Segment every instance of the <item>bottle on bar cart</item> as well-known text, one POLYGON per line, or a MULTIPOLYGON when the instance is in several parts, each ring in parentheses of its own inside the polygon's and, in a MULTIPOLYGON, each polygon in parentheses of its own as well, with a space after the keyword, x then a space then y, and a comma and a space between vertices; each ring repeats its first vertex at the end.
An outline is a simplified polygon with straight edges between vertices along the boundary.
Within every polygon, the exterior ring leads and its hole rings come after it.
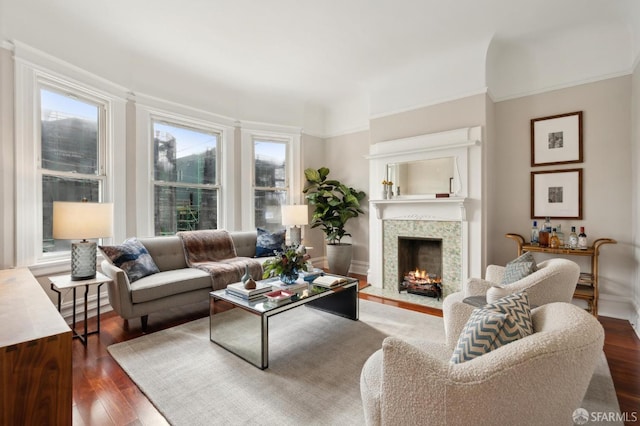
POLYGON ((560 245, 559 240, 559 239, 556 232, 556 228, 553 228, 549 242, 549 247, 552 248, 559 248, 560 245))
POLYGON ((588 248, 587 237, 584 227, 580 227, 580 232, 578 236, 578 248, 581 249, 586 249, 588 248))
POLYGON ((578 244, 578 236, 576 232, 576 228, 575 226, 571 226, 571 232, 569 236, 569 246, 572 250, 573 249, 577 248, 578 244))
POLYGON ((533 222, 533 226, 531 230, 531 243, 532 245, 536 245, 539 244, 539 231, 537 225, 537 221, 534 220, 533 222))

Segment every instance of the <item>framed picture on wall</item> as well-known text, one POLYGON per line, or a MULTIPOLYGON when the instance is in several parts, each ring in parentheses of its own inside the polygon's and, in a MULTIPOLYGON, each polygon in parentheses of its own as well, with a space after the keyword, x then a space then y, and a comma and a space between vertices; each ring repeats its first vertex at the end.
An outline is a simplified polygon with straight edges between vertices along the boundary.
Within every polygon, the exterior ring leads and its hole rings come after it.
POLYGON ((531 166, 555 165, 560 164, 579 163, 583 161, 583 152, 582 111, 546 117, 536 118, 531 120, 531 166))
POLYGON ((582 168, 573 169, 531 172, 531 218, 543 218, 547 216, 558 219, 582 219, 582 168))

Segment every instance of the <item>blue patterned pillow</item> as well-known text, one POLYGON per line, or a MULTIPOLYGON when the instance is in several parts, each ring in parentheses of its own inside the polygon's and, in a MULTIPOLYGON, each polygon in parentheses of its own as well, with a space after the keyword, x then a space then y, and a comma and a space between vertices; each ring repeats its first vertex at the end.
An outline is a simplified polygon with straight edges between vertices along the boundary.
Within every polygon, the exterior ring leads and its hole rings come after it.
POLYGON ((501 285, 506 285, 518 281, 523 278, 538 270, 535 260, 531 252, 526 252, 506 265, 506 266, 501 285))
POLYGON ((285 234, 286 230, 284 229, 273 232, 273 233, 265 229, 258 227, 257 230, 256 257, 265 257, 274 255, 274 251, 281 251, 285 241, 285 234))
POLYGON ((142 243, 135 238, 132 238, 125 241, 122 245, 110 246, 99 246, 105 257, 113 264, 124 271, 127 275, 131 283, 146 276, 160 272, 152 257, 142 243))
POLYGON ((483 307, 474 309, 461 334, 450 361, 455 364, 468 361, 533 333, 533 329, 530 308, 527 295, 525 291, 507 296, 483 307))

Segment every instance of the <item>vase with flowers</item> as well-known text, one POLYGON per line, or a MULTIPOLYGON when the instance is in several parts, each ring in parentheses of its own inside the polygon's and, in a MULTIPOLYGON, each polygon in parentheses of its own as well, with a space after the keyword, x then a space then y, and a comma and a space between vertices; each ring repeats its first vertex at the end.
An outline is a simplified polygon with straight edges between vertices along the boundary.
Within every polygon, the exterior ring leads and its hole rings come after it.
POLYGON ((299 276, 299 271, 307 271, 307 261, 310 257, 306 252, 306 248, 302 245, 284 245, 282 250, 276 251, 274 257, 266 261, 263 265, 263 278, 278 276, 283 283, 288 284, 292 284, 296 282, 299 276))

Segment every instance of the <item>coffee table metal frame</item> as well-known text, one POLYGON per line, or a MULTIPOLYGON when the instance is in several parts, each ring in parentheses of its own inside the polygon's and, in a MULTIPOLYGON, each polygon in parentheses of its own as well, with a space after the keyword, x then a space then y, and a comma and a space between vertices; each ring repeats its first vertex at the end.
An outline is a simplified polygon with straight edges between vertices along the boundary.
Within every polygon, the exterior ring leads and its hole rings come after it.
MULTIPOLYGON (((224 289, 210 292, 210 340, 232 353, 261 369, 269 368, 269 319, 274 316, 300 306, 304 306, 324 311, 353 320, 358 320, 359 313, 358 292, 358 279, 346 277, 348 281, 330 289, 318 289, 320 293, 312 292, 309 284, 309 296, 277 306, 268 303, 266 297, 253 301, 249 301, 227 293, 224 289), (221 301, 232 304, 235 308, 216 312, 221 301)), ((271 278, 272 282, 280 283, 277 278, 271 278)))

